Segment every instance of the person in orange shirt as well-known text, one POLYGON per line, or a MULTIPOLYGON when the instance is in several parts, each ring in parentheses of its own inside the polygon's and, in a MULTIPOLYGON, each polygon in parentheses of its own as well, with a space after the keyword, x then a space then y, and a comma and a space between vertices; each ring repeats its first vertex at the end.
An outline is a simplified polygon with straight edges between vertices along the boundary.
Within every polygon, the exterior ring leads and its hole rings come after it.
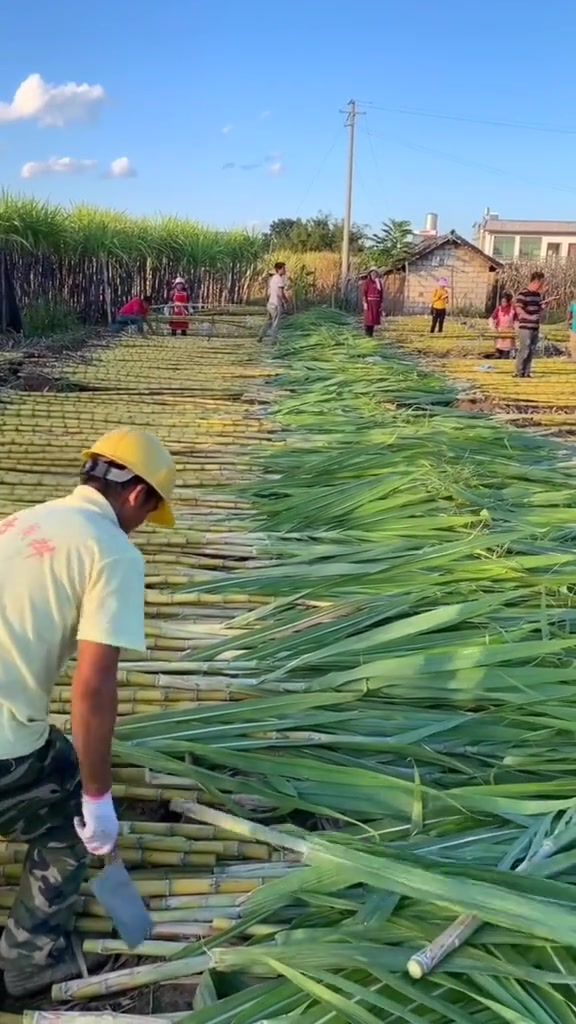
POLYGON ((149 309, 152 301, 150 296, 146 295, 143 299, 139 297, 134 297, 119 310, 114 321, 113 330, 118 333, 130 326, 135 326, 138 333, 143 335, 144 327, 144 323, 148 315, 149 309))
POLYGON ((434 291, 431 303, 431 324, 430 333, 434 334, 438 327, 438 333, 442 333, 449 303, 449 294, 447 286, 448 283, 446 279, 440 278, 434 291))

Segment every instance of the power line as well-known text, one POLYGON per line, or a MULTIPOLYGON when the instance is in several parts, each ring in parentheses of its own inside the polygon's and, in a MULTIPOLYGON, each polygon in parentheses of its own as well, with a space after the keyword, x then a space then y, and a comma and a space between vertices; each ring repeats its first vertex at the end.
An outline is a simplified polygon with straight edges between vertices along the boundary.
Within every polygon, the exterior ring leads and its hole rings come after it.
POLYGON ((379 163, 374 146, 372 142, 372 135, 368 128, 364 122, 365 133, 368 139, 370 151, 371 153, 378 179, 380 179, 381 172, 379 163))
POLYGON ((534 186, 545 187, 554 190, 567 192, 572 194, 576 192, 576 188, 571 186, 555 184, 547 180, 537 179, 526 177, 515 172, 478 161, 468 159, 426 146, 415 143, 411 143, 389 134, 383 135, 371 132, 371 135, 376 138, 381 138, 410 150, 427 153, 443 160, 465 166, 483 169, 500 176, 507 176, 534 186))
MULTIPOLYGON (((357 134, 357 149, 356 153, 357 157, 354 170, 354 196, 359 195, 369 206, 373 200, 373 188, 369 186, 368 181, 364 173, 366 169, 361 157, 360 143, 365 136, 368 140, 369 145, 378 179, 380 176, 380 170, 377 163, 376 156, 372 142, 366 131, 362 132, 364 126, 363 122, 357 121, 357 127, 361 134, 357 134)), ((352 234, 351 236, 351 245, 352 243, 352 234)))
POLYGON ((298 216, 302 207, 312 190, 341 137, 341 124, 339 124, 335 132, 333 139, 322 158, 304 191, 303 195, 298 204, 295 211, 295 215, 298 216))
POLYGON ((537 123, 528 123, 476 118, 466 115, 462 115, 440 112, 416 110, 403 108, 395 108, 383 106, 367 101, 362 101, 364 105, 371 109, 393 114, 458 122, 495 127, 510 128, 555 134, 576 135, 576 128, 569 128, 537 123))

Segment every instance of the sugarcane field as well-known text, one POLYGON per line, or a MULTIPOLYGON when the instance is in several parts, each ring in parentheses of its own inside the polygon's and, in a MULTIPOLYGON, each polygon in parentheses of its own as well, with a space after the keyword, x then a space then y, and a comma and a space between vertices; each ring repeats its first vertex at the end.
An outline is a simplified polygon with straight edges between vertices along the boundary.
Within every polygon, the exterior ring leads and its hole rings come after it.
MULTIPOLYGON (((291 281, 290 256, 266 252, 257 236, 6 198, 0 203, 0 560, 4 559, 3 647, 11 651, 20 686, 0 707, 21 708, 25 654, 11 620, 32 580, 23 613, 30 633, 39 615, 37 586, 55 600, 64 541, 57 519, 84 502, 87 521, 105 515, 109 550, 99 572, 120 558, 141 566, 145 646, 125 606, 127 590, 108 597, 101 580, 74 636, 79 649, 64 659, 50 692, 52 763, 35 764, 31 800, 9 780, 21 763, 13 751, 0 764, 0 957, 5 965, 0 1024, 576 1024, 576 364, 565 322, 545 320, 526 373, 517 373, 517 327, 498 331, 489 317, 449 311, 437 334, 425 314, 383 316, 370 324, 368 280, 386 293, 387 275, 355 265, 345 302, 291 281), (38 915, 58 898, 73 926, 74 969, 29 995, 10 982, 10 958, 41 931, 38 915), (62 850, 71 848, 71 822, 42 842, 57 779, 84 844, 65 901, 62 850), (83 705, 83 661, 96 647, 116 650, 114 693, 83 705), (100 719, 115 717, 110 793, 89 743, 105 745, 100 719), (123 888, 103 899, 98 884, 115 867, 123 888), (144 444, 151 473, 120 453, 144 444)), ((0 743, 17 734, 0 711, 0 743)), ((81 560, 63 567, 81 589, 81 560)), ((55 623, 37 622, 47 648, 55 623)), ((91 531, 77 548, 86 555, 96 543, 91 531)))

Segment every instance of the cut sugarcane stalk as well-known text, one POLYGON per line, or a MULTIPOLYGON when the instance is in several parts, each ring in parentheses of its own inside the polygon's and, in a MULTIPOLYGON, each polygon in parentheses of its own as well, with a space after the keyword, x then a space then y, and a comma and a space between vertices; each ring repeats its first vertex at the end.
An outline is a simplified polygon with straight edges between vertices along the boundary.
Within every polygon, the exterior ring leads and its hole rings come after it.
MULTIPOLYGON (((407 966, 408 972, 413 979, 418 980, 433 970, 450 954, 462 946, 480 927, 484 923, 479 916, 471 914, 463 914, 427 946, 409 959, 407 966)), ((576 824, 573 811, 569 811, 558 824, 553 834, 542 841, 538 847, 529 853, 514 870, 517 873, 528 873, 536 865, 576 842, 576 824)), ((506 868, 513 855, 512 851, 504 860, 501 867, 506 868)))

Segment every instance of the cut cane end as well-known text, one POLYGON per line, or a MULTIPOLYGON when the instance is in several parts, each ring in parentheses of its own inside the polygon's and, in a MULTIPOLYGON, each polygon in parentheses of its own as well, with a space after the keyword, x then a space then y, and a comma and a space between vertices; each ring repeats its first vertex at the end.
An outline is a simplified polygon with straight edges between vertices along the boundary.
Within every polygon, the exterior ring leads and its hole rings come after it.
POLYGON ((415 980, 421 979, 425 973, 424 968, 420 961, 416 958, 411 958, 407 965, 407 969, 410 976, 412 978, 415 980))

